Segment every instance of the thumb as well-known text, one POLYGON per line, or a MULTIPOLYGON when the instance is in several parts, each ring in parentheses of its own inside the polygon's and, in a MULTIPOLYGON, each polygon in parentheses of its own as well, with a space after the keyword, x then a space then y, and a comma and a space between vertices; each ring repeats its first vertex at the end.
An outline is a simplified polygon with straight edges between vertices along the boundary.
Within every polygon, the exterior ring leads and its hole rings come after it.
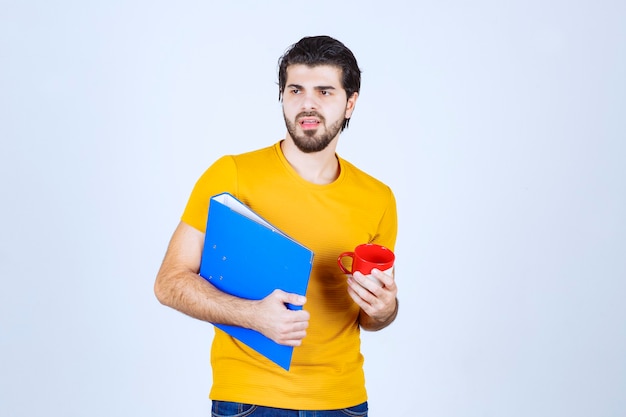
POLYGON ((274 295, 275 295, 284 303, 290 304, 296 306, 303 306, 306 301, 305 297, 298 294, 292 293, 288 293, 284 291, 278 289, 274 291, 274 295))

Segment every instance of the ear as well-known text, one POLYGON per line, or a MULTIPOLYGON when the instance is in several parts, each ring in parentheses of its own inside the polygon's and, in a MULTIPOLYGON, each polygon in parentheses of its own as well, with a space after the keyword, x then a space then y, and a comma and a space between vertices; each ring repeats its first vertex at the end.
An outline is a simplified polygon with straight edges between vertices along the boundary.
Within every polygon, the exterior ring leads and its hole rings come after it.
POLYGON ((358 99, 358 93, 354 92, 351 97, 348 98, 346 106, 345 117, 346 119, 350 119, 355 107, 357 99, 358 99))

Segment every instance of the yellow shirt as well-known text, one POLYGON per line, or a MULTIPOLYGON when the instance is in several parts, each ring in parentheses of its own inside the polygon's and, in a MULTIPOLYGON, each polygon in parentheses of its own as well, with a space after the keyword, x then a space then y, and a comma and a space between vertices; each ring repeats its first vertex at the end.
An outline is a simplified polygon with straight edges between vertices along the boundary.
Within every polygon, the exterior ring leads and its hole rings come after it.
POLYGON ((359 308, 348 295, 346 279, 336 263, 339 253, 353 250, 358 244, 375 242, 393 250, 397 231, 396 199, 389 187, 340 158, 340 175, 333 183, 325 185, 313 184, 302 179, 290 165, 282 153, 279 142, 270 147, 236 156, 225 156, 216 161, 200 178, 194 188, 181 220, 201 231, 205 232, 209 197, 227 191, 250 207, 266 220, 313 251, 315 255, 304 307, 310 314, 309 328, 301 346, 294 348, 290 371, 285 370, 216 328, 211 357, 213 381, 210 397, 216 400, 240 402, 279 408, 300 409, 337 409, 357 405, 367 400, 363 367, 363 357, 360 350, 359 308))

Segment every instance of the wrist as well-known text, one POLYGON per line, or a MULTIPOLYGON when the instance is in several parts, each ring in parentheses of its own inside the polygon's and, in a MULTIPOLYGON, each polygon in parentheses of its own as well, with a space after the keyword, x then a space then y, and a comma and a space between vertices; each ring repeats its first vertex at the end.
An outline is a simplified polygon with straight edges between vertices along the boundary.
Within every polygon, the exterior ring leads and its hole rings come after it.
POLYGON ((382 322, 383 325, 387 325, 394 321, 397 316, 399 308, 399 301, 397 297, 395 299, 395 306, 393 312, 384 320, 382 322))

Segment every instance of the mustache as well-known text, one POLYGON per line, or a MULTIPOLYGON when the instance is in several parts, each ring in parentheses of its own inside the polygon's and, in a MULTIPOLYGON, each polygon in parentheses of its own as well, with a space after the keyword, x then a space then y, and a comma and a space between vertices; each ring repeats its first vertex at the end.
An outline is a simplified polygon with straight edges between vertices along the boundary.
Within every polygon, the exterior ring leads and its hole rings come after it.
POLYGON ((305 112, 301 112, 296 116, 296 120, 306 117, 314 117, 318 118, 322 123, 323 121, 324 123, 325 119, 322 115, 315 111, 303 111, 305 112))

